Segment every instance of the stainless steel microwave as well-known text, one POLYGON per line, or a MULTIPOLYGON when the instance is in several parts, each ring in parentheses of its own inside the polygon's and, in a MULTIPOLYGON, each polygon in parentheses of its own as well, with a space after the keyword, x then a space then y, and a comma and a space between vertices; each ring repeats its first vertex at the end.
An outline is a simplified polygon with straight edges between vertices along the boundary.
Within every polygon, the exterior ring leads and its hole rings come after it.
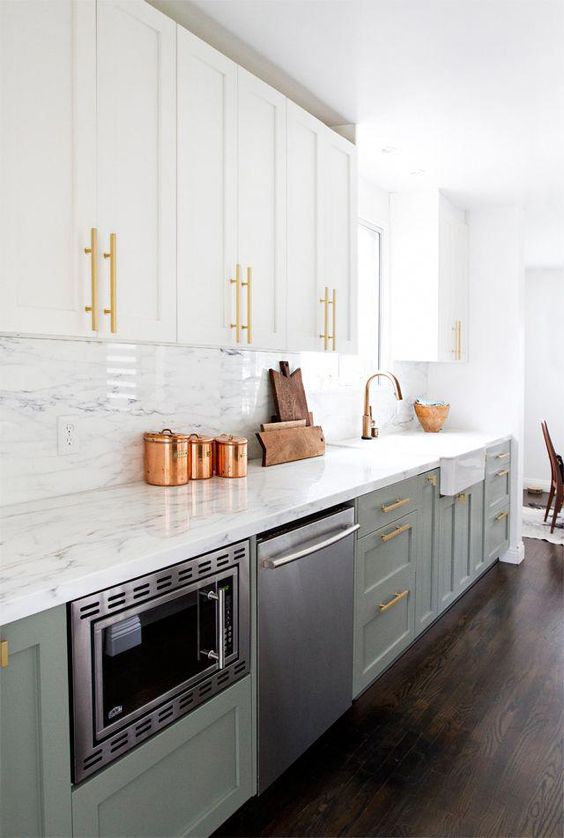
POLYGON ((249 672, 249 543, 242 542, 113 587, 70 603, 73 742, 73 780, 78 783, 190 711, 249 672))

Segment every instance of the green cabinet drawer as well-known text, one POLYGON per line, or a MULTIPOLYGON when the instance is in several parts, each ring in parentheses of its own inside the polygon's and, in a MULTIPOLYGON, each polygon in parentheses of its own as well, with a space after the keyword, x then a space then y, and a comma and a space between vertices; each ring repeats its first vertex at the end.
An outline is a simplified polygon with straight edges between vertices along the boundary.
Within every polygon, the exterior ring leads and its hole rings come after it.
POLYGON ((487 515, 485 526, 485 566, 488 567, 508 549, 509 545, 510 509, 508 501, 502 508, 497 508, 487 515))
POLYGON ((248 676, 76 788, 72 792, 73 836, 136 836, 205 836, 210 834, 254 793, 253 772, 253 752, 254 742, 251 719, 251 678, 248 676))
POLYGON ((354 655, 354 690, 355 696, 371 683, 410 643, 414 636, 415 577, 418 536, 418 514, 413 512, 369 535, 358 540, 355 564, 355 632, 354 655))
POLYGON ((490 476, 500 469, 508 467, 511 462, 511 441, 509 440, 494 446, 490 446, 486 452, 486 476, 490 476))
POLYGON ((486 506, 490 511, 495 507, 508 501, 510 494, 510 488, 511 472, 510 463, 508 462, 501 465, 487 475, 485 488, 486 492, 486 506))
POLYGON ((417 509, 419 504, 422 476, 415 476, 362 496, 358 500, 358 522, 360 526, 359 537, 375 531, 417 509))
POLYGON ((66 611, 63 605, 0 627, 0 638, 8 643, 8 665, 0 670, 0 836, 70 836, 72 831, 68 676, 66 611))

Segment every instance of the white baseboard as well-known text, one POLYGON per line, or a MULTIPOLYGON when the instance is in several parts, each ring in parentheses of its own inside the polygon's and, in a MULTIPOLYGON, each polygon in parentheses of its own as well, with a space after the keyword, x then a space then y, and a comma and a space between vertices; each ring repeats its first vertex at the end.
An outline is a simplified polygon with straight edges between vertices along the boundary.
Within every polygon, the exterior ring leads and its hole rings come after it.
POLYGON ((529 487, 536 487, 541 488, 547 493, 550 489, 550 480, 546 480, 538 478, 534 478, 524 477, 523 481, 523 485, 526 490, 529 487))
POLYGON ((499 559, 502 562, 514 564, 516 565, 521 563, 525 557, 525 552, 524 543, 522 540, 518 545, 510 547, 499 559))

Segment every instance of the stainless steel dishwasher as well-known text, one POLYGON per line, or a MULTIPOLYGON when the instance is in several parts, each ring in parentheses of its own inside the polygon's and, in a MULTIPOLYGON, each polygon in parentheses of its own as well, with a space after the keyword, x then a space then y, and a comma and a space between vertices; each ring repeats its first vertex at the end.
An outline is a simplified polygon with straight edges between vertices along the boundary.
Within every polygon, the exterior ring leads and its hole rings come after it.
POLYGON ((358 527, 354 522, 354 509, 341 507, 323 515, 302 520, 295 525, 267 534, 258 540, 258 668, 259 764, 258 779, 259 793, 263 791, 279 776, 330 726, 345 712, 352 703, 354 534, 358 527))

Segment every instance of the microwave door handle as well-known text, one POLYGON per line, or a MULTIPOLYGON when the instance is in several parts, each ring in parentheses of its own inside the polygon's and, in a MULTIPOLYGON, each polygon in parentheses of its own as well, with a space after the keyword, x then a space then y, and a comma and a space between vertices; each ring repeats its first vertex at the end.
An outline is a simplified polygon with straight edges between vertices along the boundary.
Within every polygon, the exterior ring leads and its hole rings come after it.
POLYGON ((206 597, 216 602, 216 612, 217 618, 216 622, 217 630, 217 643, 218 651, 210 650, 201 650, 200 653, 205 655, 211 660, 217 661, 219 670, 225 669, 225 637, 226 615, 226 596, 224 587, 219 587, 217 594, 213 589, 202 594, 206 597))

